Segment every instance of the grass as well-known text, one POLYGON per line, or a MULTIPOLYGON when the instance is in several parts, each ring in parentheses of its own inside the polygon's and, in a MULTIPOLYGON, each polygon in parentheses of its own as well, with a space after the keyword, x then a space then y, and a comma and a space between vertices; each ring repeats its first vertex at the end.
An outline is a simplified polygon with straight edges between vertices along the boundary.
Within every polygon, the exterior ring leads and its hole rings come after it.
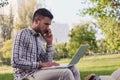
MULTIPOLYGON (((82 77, 84 77, 91 73, 95 73, 97 75, 109 75, 115 70, 120 67, 120 54, 115 54, 113 55, 106 55, 92 56, 86 56, 81 59, 77 65, 77 66, 80 71, 82 79, 84 78, 82 77)), ((0 68, 0 80, 6 80, 10 79, 8 80, 13 80, 12 68, 9 66, 3 66, 1 67, 0 68)), ((57 62, 61 63, 65 63, 69 61, 71 59, 61 59, 63 60, 57 61, 57 62)))
MULTIPOLYGON (((77 65, 78 69, 79 69, 81 74, 81 78, 84 79, 82 78, 88 75, 88 74, 95 73, 97 75, 109 75, 115 70, 118 68, 120 68, 120 54, 116 54, 112 55, 106 55, 92 56, 86 56, 82 58, 81 59, 77 65)), ((61 63, 64 63, 69 61, 69 59, 64 59, 57 62, 61 63)))
POLYGON ((13 80, 13 74, 12 67, 10 66, 4 66, 6 65, 0 67, 0 80, 13 80))

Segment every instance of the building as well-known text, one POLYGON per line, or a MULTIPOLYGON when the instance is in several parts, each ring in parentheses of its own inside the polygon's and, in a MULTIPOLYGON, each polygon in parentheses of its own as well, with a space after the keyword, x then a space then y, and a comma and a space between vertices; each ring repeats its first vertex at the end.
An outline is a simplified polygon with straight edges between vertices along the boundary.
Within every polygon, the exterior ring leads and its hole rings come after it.
POLYGON ((51 28, 53 35, 53 42, 55 43, 62 42, 66 43, 64 42, 68 42, 69 38, 68 36, 70 29, 69 30, 69 25, 64 23, 52 23, 51 28))

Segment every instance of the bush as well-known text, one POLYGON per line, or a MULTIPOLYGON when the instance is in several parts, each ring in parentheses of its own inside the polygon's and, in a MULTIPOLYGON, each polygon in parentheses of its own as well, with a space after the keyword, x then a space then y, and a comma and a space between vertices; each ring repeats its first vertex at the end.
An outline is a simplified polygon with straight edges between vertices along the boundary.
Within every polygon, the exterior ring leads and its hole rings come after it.
POLYGON ((4 65, 5 64, 10 65, 11 54, 12 48, 12 40, 11 39, 6 41, 5 41, 3 45, 3 46, 0 51, 1 55, 1 59, 4 65))
POLYGON ((53 54, 54 52, 53 56, 55 60, 60 60, 60 58, 65 58, 69 57, 68 54, 68 52, 66 48, 66 43, 56 43, 58 44, 54 44, 53 49, 53 54))

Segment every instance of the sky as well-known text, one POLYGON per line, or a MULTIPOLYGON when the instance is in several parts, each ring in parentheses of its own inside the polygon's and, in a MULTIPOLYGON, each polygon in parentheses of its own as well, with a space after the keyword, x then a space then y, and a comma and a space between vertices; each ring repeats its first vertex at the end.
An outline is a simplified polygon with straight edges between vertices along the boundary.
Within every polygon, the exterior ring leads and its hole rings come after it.
POLYGON ((58 0, 60 1, 56 0, 52 0, 51 3, 52 4, 49 4, 50 0, 48 2, 48 6, 51 6, 51 10, 53 13, 55 17, 55 19, 54 20, 58 22, 73 22, 78 20, 80 16, 77 15, 78 11, 79 13, 80 5, 80 0, 75 0, 77 1, 73 0, 58 0))
POLYGON ((79 15, 77 14, 79 14, 79 10, 82 10, 83 8, 91 6, 90 4, 89 6, 85 4, 84 3, 89 0, 44 0, 45 1, 42 0, 40 1, 43 1, 43 5, 44 3, 43 7, 48 7, 46 8, 50 9, 54 16, 54 20, 55 22, 68 23, 68 24, 71 23, 75 23, 80 21, 80 20, 84 21, 91 20, 95 21, 95 19, 94 19, 89 16, 82 17, 79 15))
MULTIPOLYGON (((91 20, 95 22, 95 19, 91 18, 90 16, 86 16, 82 17, 79 15, 78 14, 80 13, 79 10, 83 10, 82 9, 87 7, 91 7, 93 5, 88 4, 90 5, 84 4, 90 0, 36 0, 39 1, 41 4, 42 2, 42 7, 46 7, 53 13, 54 17, 53 21, 63 23, 73 24, 74 23, 79 23, 81 21, 90 21, 91 20)), ((4 12, 8 13, 9 9, 6 10, 5 8, 4 12)), ((16 0, 15 0, 11 3, 14 4, 15 7, 15 3, 14 2, 18 1, 16 0)), ((10 6, 5 6, 8 7, 10 6)))

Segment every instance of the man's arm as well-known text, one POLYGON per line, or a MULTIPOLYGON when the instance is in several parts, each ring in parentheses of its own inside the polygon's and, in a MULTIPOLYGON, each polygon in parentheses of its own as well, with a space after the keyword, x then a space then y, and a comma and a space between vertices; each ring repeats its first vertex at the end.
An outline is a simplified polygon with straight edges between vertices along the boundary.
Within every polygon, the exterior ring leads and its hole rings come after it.
POLYGON ((13 67, 18 68, 24 69, 28 69, 39 68, 40 64, 39 66, 39 62, 33 62, 29 60, 27 60, 27 57, 29 56, 24 56, 23 58, 22 54, 24 54, 25 49, 26 51, 25 39, 26 41, 26 36, 25 31, 22 31, 18 33, 15 38, 13 45, 13 49, 11 50, 13 50, 12 55, 12 61, 11 62, 13 67))
POLYGON ((48 56, 47 55, 48 59, 47 57, 48 61, 48 62, 52 62, 53 58, 53 46, 51 45, 46 45, 46 52, 48 56))
POLYGON ((46 58, 47 60, 45 61, 50 62, 52 62, 53 58, 53 52, 52 48, 54 48, 52 46, 53 36, 51 32, 51 29, 49 29, 48 28, 47 33, 42 34, 43 37, 46 41, 47 42, 46 47, 46 51, 47 55, 46 58))

